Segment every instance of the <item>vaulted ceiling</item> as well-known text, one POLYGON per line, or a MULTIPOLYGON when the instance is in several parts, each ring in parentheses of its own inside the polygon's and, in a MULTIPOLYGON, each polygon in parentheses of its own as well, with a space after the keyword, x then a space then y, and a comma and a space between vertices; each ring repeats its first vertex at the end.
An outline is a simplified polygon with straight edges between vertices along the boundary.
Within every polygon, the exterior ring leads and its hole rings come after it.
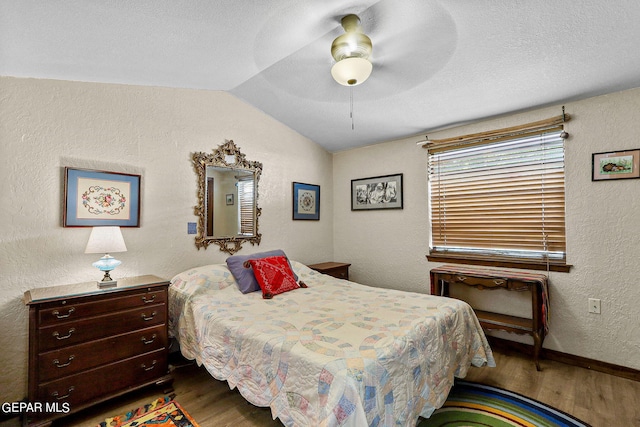
POLYGON ((228 91, 333 152, 389 140, 425 134, 433 130, 501 115, 640 86, 640 3, 636 0, 536 0, 171 0, 0 0, 0 75, 228 91), (356 13, 373 44, 373 73, 367 82, 351 88, 337 84, 331 77, 331 41, 344 32, 339 19, 350 13, 356 13))

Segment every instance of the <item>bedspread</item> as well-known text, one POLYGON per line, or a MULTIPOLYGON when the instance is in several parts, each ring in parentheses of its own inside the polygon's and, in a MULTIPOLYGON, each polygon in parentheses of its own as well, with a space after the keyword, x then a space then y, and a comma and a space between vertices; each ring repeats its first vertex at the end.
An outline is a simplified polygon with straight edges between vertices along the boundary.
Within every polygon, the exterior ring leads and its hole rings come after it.
POLYGON ((190 270, 175 277, 170 288, 170 331, 178 340, 184 356, 204 366, 214 378, 226 381, 254 405, 270 407, 274 418, 278 417, 286 426, 415 426, 418 416, 427 417, 445 401, 455 376, 465 377, 470 364, 495 366, 491 350, 477 319, 469 305, 459 300, 422 294, 370 287, 320 274, 292 260, 294 271, 308 286, 264 300, 260 291, 242 295, 225 265, 206 266, 190 270))

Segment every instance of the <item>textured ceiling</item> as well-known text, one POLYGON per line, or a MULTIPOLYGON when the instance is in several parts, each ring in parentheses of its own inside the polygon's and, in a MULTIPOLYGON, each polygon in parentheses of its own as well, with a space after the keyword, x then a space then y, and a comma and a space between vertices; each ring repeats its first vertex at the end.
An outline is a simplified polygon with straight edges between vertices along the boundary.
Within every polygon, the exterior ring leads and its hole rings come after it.
POLYGON ((215 0, 0 0, 0 75, 228 91, 332 151, 427 133, 432 130, 503 114, 640 86, 640 3, 636 0, 542 0, 536 1, 514 0, 215 0), (351 88, 340 86, 331 79, 331 41, 343 32, 339 19, 350 12, 360 15, 363 29, 373 42, 373 74, 364 84, 351 88), (353 128, 349 110, 353 98, 353 128))

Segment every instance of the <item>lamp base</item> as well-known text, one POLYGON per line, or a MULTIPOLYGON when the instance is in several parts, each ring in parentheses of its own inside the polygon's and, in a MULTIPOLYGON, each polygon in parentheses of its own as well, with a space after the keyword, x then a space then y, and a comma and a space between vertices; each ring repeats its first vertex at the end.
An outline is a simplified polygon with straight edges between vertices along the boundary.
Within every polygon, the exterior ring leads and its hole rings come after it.
POLYGON ((117 286, 117 282, 116 280, 113 280, 109 281, 97 281, 98 288, 108 288, 115 287, 117 286))
POLYGON ((99 288, 106 288, 113 287, 117 286, 117 281, 112 279, 110 275, 110 270, 107 270, 102 280, 97 282, 99 288))

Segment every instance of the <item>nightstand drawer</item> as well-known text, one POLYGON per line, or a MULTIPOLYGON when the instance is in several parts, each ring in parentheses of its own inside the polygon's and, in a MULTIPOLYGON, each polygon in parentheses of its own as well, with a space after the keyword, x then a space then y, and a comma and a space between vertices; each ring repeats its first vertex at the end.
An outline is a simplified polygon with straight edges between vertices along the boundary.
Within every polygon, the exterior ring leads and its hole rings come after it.
POLYGON ((82 298, 77 298, 74 300, 64 300, 43 304, 39 311, 39 326, 44 326, 55 325, 81 318, 103 314, 111 313, 130 308, 142 307, 153 304, 167 303, 167 294, 164 289, 150 288, 147 290, 137 290, 121 296, 115 296, 107 294, 100 297, 82 298))
POLYGON ((40 353, 47 351, 60 348, 79 343, 119 334, 155 325, 166 323, 166 304, 157 304, 135 309, 68 322, 62 324, 39 328, 38 341, 40 353))
POLYGON ((133 332, 101 339, 80 344, 69 346, 59 350, 50 351, 39 355, 38 361, 40 368, 39 382, 44 382, 70 375, 92 368, 115 361, 156 350, 167 348, 168 342, 165 324, 133 332))
POLYGON ((124 390, 133 385, 138 385, 153 380, 166 373, 167 367, 167 351, 163 349, 111 364, 92 370, 73 375, 54 381, 42 384, 38 388, 36 401, 47 402, 66 402, 73 408, 101 396, 124 390))
POLYGON ((326 262, 322 263, 308 265, 309 269, 310 268, 321 273, 326 274, 339 279, 349 280, 349 268, 351 264, 346 263, 332 262, 326 262))

